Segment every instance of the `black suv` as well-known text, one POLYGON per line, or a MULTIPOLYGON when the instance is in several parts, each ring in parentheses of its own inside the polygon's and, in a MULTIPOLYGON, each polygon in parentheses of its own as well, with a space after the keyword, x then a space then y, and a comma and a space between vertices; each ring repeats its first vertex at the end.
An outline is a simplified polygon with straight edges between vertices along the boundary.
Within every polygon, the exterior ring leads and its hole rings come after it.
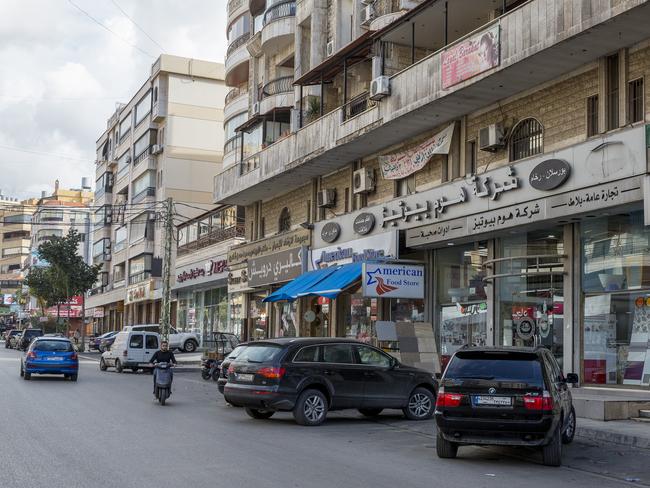
POLYGON ((354 340, 323 338, 282 338, 248 343, 247 347, 231 363, 228 369, 228 380, 225 386, 224 397, 231 404, 245 407, 249 416, 258 419, 268 419, 277 411, 292 411, 296 422, 302 425, 313 426, 323 424, 329 410, 358 409, 364 416, 376 416, 385 408, 401 409, 406 417, 413 420, 426 420, 433 415, 435 399, 435 380, 430 372, 402 365, 393 357, 374 347, 354 340))
POLYGON ((228 369, 230 365, 241 353, 247 346, 247 343, 240 343, 224 358, 219 368, 219 375, 217 383, 218 385, 218 389, 221 394, 225 394, 224 393, 225 386, 228 380, 228 369))
POLYGON ((16 349, 21 350, 27 350, 32 340, 37 337, 43 336, 43 331, 40 329, 34 329, 30 328, 24 330, 17 340, 16 349))
POLYGON ((544 465, 557 466, 561 464, 562 443, 567 444, 573 440, 576 428, 576 416, 568 383, 578 383, 578 375, 571 373, 565 377, 553 355, 545 348, 516 348, 510 347, 486 348, 464 348, 456 352, 450 361, 441 380, 435 410, 435 418, 438 426, 437 453, 440 458, 455 458, 459 445, 541 446, 544 465))

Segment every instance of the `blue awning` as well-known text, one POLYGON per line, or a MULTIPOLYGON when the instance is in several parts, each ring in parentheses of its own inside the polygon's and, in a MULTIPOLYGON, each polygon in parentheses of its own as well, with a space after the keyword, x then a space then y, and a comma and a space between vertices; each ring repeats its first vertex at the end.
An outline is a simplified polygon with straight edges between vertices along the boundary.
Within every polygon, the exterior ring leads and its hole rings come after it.
POLYGON ((334 299, 344 290, 356 281, 361 279, 362 271, 362 267, 363 263, 354 263, 336 266, 333 273, 304 290, 298 293, 298 297, 313 295, 334 299))
POLYGON ((335 272, 337 267, 332 267, 328 268, 324 268, 305 273, 296 278, 271 294, 263 300, 265 302, 292 301, 298 298, 298 293, 302 292, 316 284, 335 272))

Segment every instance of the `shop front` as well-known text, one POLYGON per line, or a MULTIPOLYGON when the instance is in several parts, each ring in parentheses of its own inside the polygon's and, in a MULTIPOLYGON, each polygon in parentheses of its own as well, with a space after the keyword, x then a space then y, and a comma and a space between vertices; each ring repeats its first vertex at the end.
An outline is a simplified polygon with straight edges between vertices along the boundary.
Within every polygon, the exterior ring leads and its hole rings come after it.
POLYGON ((127 287, 124 303, 126 319, 127 325, 152 324, 158 324, 160 320, 162 289, 156 287, 156 279, 149 279, 127 287))

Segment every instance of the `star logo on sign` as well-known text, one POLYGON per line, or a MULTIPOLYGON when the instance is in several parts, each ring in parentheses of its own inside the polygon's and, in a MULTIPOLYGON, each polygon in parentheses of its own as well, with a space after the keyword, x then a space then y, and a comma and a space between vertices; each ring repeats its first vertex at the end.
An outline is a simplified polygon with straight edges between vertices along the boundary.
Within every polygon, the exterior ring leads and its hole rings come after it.
POLYGON ((377 283, 376 278, 374 275, 381 272, 379 268, 374 271, 370 271, 365 273, 369 276, 368 277, 367 285, 371 285, 377 283))

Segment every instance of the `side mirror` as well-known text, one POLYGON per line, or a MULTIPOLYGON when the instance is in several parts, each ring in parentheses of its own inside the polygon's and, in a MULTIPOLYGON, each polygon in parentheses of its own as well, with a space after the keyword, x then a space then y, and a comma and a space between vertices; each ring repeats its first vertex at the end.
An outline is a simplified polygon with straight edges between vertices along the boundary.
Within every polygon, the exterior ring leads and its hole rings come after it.
POLYGON ((391 370, 394 369, 399 366, 399 362, 396 358, 392 357, 391 356, 390 363, 390 368, 391 370))
POLYGON ((579 378, 578 374, 574 373, 568 373, 566 377, 566 382, 571 384, 573 385, 577 385, 579 382, 579 378))

